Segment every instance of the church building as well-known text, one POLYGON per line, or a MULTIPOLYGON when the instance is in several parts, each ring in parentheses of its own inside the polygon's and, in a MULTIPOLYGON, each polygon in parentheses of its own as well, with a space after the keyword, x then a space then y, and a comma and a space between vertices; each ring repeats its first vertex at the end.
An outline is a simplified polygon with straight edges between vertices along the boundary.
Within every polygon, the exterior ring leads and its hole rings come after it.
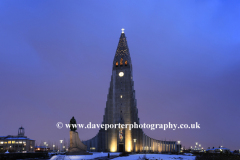
MULTIPOLYGON (((111 80, 107 98, 106 106, 102 124, 135 124, 133 123, 140 124, 138 116, 137 101, 136 103, 135 94, 133 77, 132 70, 132 63, 128 46, 126 37, 123 28, 122 31, 114 58, 113 63, 111 80)), ((97 135, 91 139, 83 142, 87 147, 87 151, 96 151, 119 152, 140 152, 144 151, 149 152, 178 152, 178 148, 176 141, 167 141, 157 140, 149 137, 144 133, 142 129, 138 128, 132 128, 130 131, 129 128, 116 128, 107 130, 103 129, 100 129, 97 135)))

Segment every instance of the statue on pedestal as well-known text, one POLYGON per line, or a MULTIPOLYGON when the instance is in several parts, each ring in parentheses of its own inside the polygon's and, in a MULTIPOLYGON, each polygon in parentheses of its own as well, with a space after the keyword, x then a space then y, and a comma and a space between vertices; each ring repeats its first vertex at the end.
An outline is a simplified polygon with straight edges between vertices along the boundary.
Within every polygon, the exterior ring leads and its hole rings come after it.
POLYGON ((65 154, 70 155, 92 155, 92 153, 89 153, 85 150, 87 150, 87 146, 82 143, 78 135, 78 132, 76 132, 77 128, 77 124, 75 119, 73 116, 72 119, 70 121, 70 146, 67 153, 65 154))

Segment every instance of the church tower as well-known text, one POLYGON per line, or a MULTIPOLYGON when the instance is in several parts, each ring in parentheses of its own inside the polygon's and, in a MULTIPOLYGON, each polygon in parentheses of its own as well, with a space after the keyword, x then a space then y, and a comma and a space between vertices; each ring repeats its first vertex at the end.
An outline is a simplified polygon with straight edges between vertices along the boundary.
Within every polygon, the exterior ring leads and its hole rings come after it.
MULTIPOLYGON (((121 124, 125 125, 128 124, 130 125, 139 124, 137 104, 135 97, 134 83, 133 78, 132 67, 132 63, 128 46, 126 37, 123 28, 114 57, 112 67, 112 72, 109 90, 108 92, 105 111, 102 124, 117 124, 117 125, 121 124)), ((83 142, 87 147, 88 151, 127 152, 142 151, 165 152, 176 151, 176 141, 164 141, 158 140, 151 138, 145 134, 141 128, 131 128, 131 130, 127 127, 122 128, 116 127, 118 128, 109 128, 106 130, 101 128, 96 136, 88 140, 83 142)))
MULTIPOLYGON (((134 122, 138 124, 139 122, 138 116, 138 112, 136 107, 136 103, 134 86, 132 70, 132 64, 129 50, 126 37, 124 31, 122 30, 117 49, 114 58, 113 62, 112 73, 109 91, 108 93, 105 112, 103 124, 133 124, 134 122)), ((133 139, 136 138, 134 134, 134 129, 129 130, 129 127, 122 129, 121 128, 115 129, 107 129, 107 145, 111 152, 120 151, 125 151, 130 152, 133 148, 133 139)))

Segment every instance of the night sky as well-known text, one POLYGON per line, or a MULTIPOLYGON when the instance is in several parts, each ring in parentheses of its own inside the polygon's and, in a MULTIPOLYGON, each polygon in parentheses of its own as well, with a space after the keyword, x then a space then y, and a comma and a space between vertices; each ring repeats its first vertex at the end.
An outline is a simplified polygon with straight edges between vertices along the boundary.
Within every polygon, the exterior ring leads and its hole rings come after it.
MULTIPOLYGON (((121 33, 121 28, 125 28, 125 32, 127 39, 133 66, 133 77, 140 123, 185 123, 189 124, 199 122, 201 129, 156 130, 143 130, 147 135, 153 138, 161 140, 180 140, 186 148, 193 146, 195 142, 199 142, 205 148, 223 146, 232 150, 240 149, 239 127, 240 115, 240 1, 201 0, 197 1, 188 0, 182 1, 140 1, 117 1, 89 1, 50 1, 0 0, 0 7, 0 136, 17 135, 18 128, 22 125, 25 129, 25 135, 39 143, 43 141, 59 142, 60 139, 69 139, 69 128, 57 129, 56 122, 68 123, 74 115, 78 123, 102 123, 112 71, 113 60, 121 33)), ((90 139, 98 133, 98 129, 77 129, 81 140, 90 139)))

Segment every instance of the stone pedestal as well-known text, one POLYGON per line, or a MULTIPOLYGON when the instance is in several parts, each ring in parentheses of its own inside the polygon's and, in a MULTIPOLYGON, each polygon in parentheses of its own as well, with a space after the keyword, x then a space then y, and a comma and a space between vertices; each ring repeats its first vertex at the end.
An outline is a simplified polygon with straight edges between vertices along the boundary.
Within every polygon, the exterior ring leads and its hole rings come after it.
POLYGON ((68 150, 67 155, 92 155, 92 153, 88 153, 87 150, 87 146, 82 143, 78 135, 78 132, 72 131, 70 131, 70 146, 68 150))

